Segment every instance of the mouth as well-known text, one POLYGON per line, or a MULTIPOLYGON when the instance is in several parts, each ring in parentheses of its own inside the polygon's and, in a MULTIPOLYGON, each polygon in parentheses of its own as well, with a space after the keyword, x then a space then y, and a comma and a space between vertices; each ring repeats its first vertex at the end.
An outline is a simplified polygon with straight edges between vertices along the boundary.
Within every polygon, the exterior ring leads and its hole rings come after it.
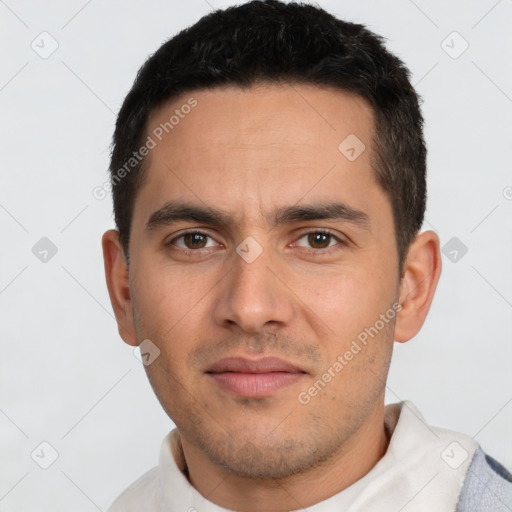
POLYGON ((298 382, 306 375, 305 371, 288 362, 276 357, 267 357, 255 360, 239 357, 228 357, 217 361, 205 372, 221 389, 235 395, 250 398, 261 398, 268 397, 289 386, 298 382))

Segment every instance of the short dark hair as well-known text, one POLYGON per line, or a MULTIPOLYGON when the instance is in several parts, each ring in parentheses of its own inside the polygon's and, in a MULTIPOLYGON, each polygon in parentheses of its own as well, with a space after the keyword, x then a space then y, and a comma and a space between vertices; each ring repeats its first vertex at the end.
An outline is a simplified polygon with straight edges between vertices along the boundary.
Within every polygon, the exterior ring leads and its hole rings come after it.
POLYGON ((426 200, 426 149, 423 137, 423 120, 420 110, 420 98, 409 81, 410 73, 401 60, 386 50, 383 38, 366 29, 363 25, 340 20, 320 8, 304 3, 284 3, 277 0, 255 0, 248 3, 212 12, 162 45, 143 65, 119 112, 113 138, 110 169, 115 219, 127 263, 129 259, 130 228, 136 194, 143 182, 145 173, 144 160, 133 162, 133 167, 120 178, 118 172, 145 143, 148 117, 159 106, 186 92, 225 86, 237 86, 243 89, 260 82, 272 84, 296 83, 326 86, 355 94, 365 99, 372 107, 375 123, 374 146, 372 165, 377 181, 390 198, 394 219, 400 274, 407 251, 423 223, 426 200))

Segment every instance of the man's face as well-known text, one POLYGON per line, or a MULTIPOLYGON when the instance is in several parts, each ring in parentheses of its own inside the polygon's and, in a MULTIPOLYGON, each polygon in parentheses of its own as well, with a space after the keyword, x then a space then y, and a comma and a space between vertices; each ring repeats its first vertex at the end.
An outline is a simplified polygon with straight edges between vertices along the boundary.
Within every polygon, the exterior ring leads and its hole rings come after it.
POLYGON ((155 111, 148 122, 148 134, 171 117, 191 96, 198 102, 150 152, 146 181, 136 196, 130 243, 130 291, 138 340, 150 339, 160 350, 160 356, 145 369, 163 408, 179 428, 184 444, 203 452, 212 463, 236 474, 254 477, 281 477, 306 470, 340 452, 381 406, 392 346, 394 321, 388 312, 398 297, 399 281, 392 209, 388 197, 377 184, 371 167, 373 120, 371 109, 362 99, 342 92, 302 85, 284 86, 272 85, 243 91, 235 87, 190 93, 155 111), (222 212, 224 223, 188 218, 166 222, 164 214, 152 215, 170 202, 222 212), (342 204, 341 214, 324 218, 299 216, 306 206, 313 211, 328 204, 342 204), (360 333, 373 326, 365 345, 360 333), (266 360, 267 356, 280 358, 284 363, 266 360))

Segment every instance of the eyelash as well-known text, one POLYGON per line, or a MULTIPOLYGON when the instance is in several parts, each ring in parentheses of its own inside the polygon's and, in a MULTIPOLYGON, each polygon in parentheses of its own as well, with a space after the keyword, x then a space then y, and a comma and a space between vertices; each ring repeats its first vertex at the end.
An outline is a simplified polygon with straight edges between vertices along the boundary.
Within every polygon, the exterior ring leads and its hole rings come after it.
MULTIPOLYGON (((329 230, 321 228, 315 228, 301 233, 297 240, 299 240, 310 234, 319 234, 317 233, 328 235, 335 239, 339 243, 330 247, 318 249, 310 248, 302 248, 311 255, 316 256, 328 253, 330 253, 332 249, 339 250, 341 246, 346 246, 347 242, 342 239, 329 230)), ((188 234, 198 234, 213 239, 209 234, 196 229, 186 231, 175 237, 164 245, 174 251, 178 251, 182 254, 187 256, 192 255, 200 254, 203 249, 188 249, 178 248, 174 246, 174 243, 181 238, 188 234)))

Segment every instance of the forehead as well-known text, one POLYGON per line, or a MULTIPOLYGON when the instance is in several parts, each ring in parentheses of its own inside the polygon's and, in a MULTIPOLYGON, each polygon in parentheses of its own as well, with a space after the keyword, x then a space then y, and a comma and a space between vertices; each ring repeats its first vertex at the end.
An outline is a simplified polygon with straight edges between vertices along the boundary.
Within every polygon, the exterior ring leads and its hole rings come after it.
POLYGON ((232 86, 192 92, 171 100, 151 113, 147 125, 147 131, 165 139, 150 155, 159 156, 172 142, 186 150, 202 145, 202 155, 215 153, 226 148, 243 152, 258 150, 262 158, 267 153, 275 158, 271 146, 286 145, 290 153, 305 156, 309 148, 322 149, 322 155, 332 154, 338 156, 338 146, 348 135, 355 135, 369 143, 373 130, 373 113, 368 103, 361 97, 338 89, 302 84, 260 84, 247 89, 232 86), (190 108, 192 102, 195 106, 190 108))
POLYGON ((287 204, 299 202, 304 198, 326 201, 342 196, 345 201, 357 203, 359 209, 370 203, 371 193, 378 192, 371 165, 371 156, 374 125, 372 109, 364 99, 343 91, 302 84, 269 85, 264 84, 246 89, 228 87, 194 91, 181 95, 156 110, 149 116, 146 134, 154 140, 155 145, 146 158, 146 178, 138 197, 146 216, 170 199, 185 199, 210 205, 220 205, 241 214, 252 206, 261 212, 286 199, 287 204))

